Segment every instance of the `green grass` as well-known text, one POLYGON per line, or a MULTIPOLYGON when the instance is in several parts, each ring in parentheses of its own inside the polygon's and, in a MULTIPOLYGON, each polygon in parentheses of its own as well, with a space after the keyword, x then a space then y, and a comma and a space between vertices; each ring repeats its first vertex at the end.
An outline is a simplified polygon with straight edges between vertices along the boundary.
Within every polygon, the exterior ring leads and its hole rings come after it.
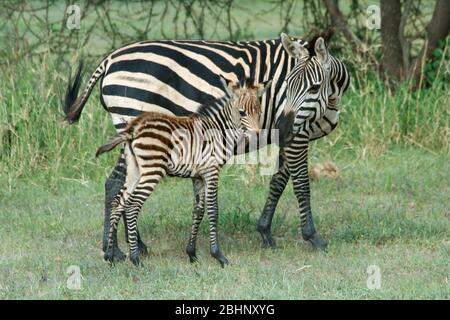
MULTIPOLYGON (((223 250, 232 263, 223 270, 209 254, 207 224, 203 222, 199 242, 200 264, 192 266, 184 252, 190 228, 192 196, 190 180, 170 178, 164 181, 148 201, 140 218, 140 227, 144 240, 150 247, 150 256, 142 260, 146 267, 136 269, 128 260, 112 268, 101 259, 103 180, 61 181, 53 191, 37 179, 20 181, 9 191, 3 192, 0 216, 0 298, 9 299, 36 298, 55 299, 138 298, 161 299, 277 299, 348 298, 352 299, 417 298, 450 298, 449 278, 450 274, 450 196, 449 179, 450 163, 445 155, 436 156, 413 148, 393 148, 380 157, 360 161, 344 154, 334 159, 341 171, 338 179, 320 181, 312 184, 312 202, 316 223, 323 236, 330 241, 328 252, 317 252, 299 238, 299 222, 295 198, 290 185, 278 206, 273 229, 278 241, 279 250, 260 249, 260 237, 254 229, 268 189, 268 177, 251 173, 255 168, 228 167, 223 173, 220 185, 220 237, 223 250), (80 266, 83 277, 82 289, 77 292, 66 288, 66 269, 71 265, 80 266), (378 265, 381 270, 381 290, 369 290, 366 285, 368 265, 378 265)), ((121 248, 127 249, 120 232, 121 248)))

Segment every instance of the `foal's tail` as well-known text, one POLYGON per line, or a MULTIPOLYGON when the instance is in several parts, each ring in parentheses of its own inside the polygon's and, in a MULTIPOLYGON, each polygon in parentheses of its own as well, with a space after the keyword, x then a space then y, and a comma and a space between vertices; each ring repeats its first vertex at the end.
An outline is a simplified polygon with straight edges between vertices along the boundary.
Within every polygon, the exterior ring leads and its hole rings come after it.
POLYGON ((125 131, 123 132, 118 134, 114 137, 107 143, 98 148, 95 156, 97 157, 100 155, 113 149, 118 145, 123 142, 131 141, 133 137, 131 132, 125 131))

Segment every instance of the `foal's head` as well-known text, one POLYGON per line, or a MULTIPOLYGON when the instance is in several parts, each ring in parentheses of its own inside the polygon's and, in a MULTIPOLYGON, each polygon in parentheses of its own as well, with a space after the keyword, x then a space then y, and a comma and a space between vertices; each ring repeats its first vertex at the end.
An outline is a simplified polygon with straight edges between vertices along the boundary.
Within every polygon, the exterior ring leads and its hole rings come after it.
POLYGON ((237 82, 230 82, 225 86, 230 97, 233 108, 239 111, 241 126, 244 131, 260 132, 260 117, 262 112, 260 99, 265 92, 270 86, 271 81, 255 84, 252 79, 247 78, 242 86, 237 82))

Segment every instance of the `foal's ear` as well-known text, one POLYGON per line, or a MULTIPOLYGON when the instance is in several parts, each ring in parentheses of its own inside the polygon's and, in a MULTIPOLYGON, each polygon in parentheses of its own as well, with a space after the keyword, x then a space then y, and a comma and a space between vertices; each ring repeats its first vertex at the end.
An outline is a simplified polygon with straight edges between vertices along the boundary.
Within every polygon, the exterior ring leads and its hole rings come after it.
POLYGON ((226 93, 230 96, 234 96, 236 89, 240 87, 239 83, 234 82, 230 80, 225 79, 221 74, 220 76, 220 80, 223 85, 224 88, 226 93))
POLYGON ((296 59, 309 56, 309 54, 308 50, 304 47, 297 41, 291 39, 287 34, 283 33, 281 33, 280 38, 281 36, 281 41, 284 48, 288 53, 291 56, 296 59))
POLYGON ((256 85, 257 89, 257 95, 258 97, 262 97, 266 92, 268 90, 269 90, 272 84, 272 80, 268 80, 268 81, 261 82, 256 85))

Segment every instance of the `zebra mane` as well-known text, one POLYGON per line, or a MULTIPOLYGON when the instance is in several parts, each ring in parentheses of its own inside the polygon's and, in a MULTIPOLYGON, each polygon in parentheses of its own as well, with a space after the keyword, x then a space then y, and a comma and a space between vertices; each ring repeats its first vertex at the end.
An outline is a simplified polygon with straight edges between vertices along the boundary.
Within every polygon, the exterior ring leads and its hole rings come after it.
MULTIPOLYGON (((219 98, 210 100, 206 103, 202 104, 198 109, 196 113, 200 115, 207 116, 214 114, 216 114, 228 106, 231 97, 226 89, 225 91, 225 95, 219 98)), ((238 82, 244 84, 240 87, 244 89, 247 88, 254 88, 254 84, 255 82, 254 78, 246 78, 241 80, 238 82)), ((235 89, 239 85, 236 85, 235 89)))
POLYGON ((335 33, 335 29, 334 28, 330 28, 324 31, 319 31, 316 29, 311 30, 307 36, 306 38, 304 47, 308 50, 310 57, 315 56, 315 43, 320 36, 324 39, 326 46, 329 42, 335 33))
POLYGON ((230 96, 226 91, 225 95, 219 98, 213 99, 210 101, 201 105, 193 115, 194 116, 200 115, 203 116, 210 116, 214 114, 216 114, 223 110, 228 104, 230 100, 230 96))

